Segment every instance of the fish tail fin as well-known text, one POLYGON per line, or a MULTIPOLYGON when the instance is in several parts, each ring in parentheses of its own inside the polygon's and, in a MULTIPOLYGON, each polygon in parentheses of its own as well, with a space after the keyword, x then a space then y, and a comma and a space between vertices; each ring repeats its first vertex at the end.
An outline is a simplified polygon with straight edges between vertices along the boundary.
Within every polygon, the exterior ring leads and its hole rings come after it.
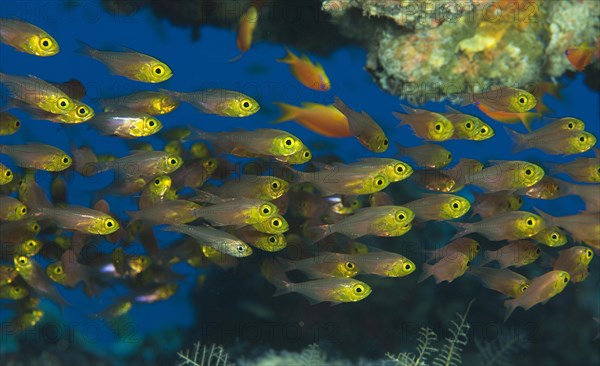
POLYGON ((276 293, 272 296, 279 296, 291 292, 290 288, 292 284, 285 272, 278 263, 278 262, 272 259, 266 259, 262 262, 260 271, 264 278, 269 282, 276 287, 276 293))
POLYGON ((96 56, 98 51, 94 48, 83 41, 79 39, 76 40, 80 47, 76 52, 90 57, 95 58, 96 56))
POLYGON ((504 321, 505 323, 515 309, 517 308, 517 300, 519 299, 512 299, 504 301, 504 305, 506 309, 506 313, 504 319, 504 321))
POLYGON ((467 223, 455 222, 447 222, 449 223, 455 228, 459 230, 454 236, 450 239, 451 241, 469 234, 473 232, 472 231, 471 224, 467 223))
POLYGON ((277 264, 281 269, 283 272, 287 272, 296 269, 296 266, 294 261, 284 258, 280 257, 276 257, 277 264))
POLYGON ((524 126, 526 127, 527 131, 531 132, 532 131, 531 126, 532 122, 537 119, 541 117, 542 117, 542 113, 538 111, 539 112, 531 113, 526 113, 523 115, 525 116, 521 115, 521 120, 524 126))
POLYGON ((276 59, 277 62, 291 64, 295 62, 298 58, 295 54, 290 51, 289 48, 285 47, 286 52, 286 56, 284 58, 280 59, 276 59))
POLYGON ((334 96, 334 107, 344 114, 346 114, 350 109, 338 96, 334 96))
POLYGON ((183 93, 175 91, 159 88, 158 91, 162 93, 164 93, 170 96, 179 101, 183 100, 182 99, 182 95, 183 93))
POLYGON ((428 264, 424 263, 423 266, 423 271, 419 277, 417 283, 421 283, 422 282, 433 275, 433 265, 428 264))
POLYGON ((272 123, 280 123, 296 119, 300 110, 300 108, 289 104, 278 102, 273 103, 280 107, 282 113, 280 117, 275 121, 272 123))
POLYGON ((512 148, 512 153, 517 153, 526 149, 527 149, 525 135, 517 132, 505 126, 503 126, 504 129, 512 141, 514 145, 513 150, 512 148))
POLYGON ((395 126, 398 127, 409 124, 404 120, 404 113, 396 112, 392 112, 393 116, 397 118, 399 121, 399 123, 395 126))
POLYGON ((311 245, 316 243, 323 239, 329 235, 331 235, 333 232, 331 225, 323 224, 325 225, 312 226, 307 228, 307 235, 309 242, 311 245))

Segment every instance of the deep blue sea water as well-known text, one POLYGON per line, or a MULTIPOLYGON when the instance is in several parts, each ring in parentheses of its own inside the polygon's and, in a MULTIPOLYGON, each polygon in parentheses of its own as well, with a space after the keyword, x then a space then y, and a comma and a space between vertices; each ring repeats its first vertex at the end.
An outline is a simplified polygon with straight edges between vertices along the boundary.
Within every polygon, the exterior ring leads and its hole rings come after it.
MULTIPOLYGON (((5 45, 0 45, 0 69, 4 74, 33 75, 49 81, 65 81, 72 78, 82 81, 89 92, 84 101, 99 111, 98 98, 113 97, 139 90, 154 90, 159 87, 171 90, 188 91, 210 88, 223 88, 241 91, 258 100, 262 107, 258 114, 241 119, 202 114, 190 105, 183 104, 172 113, 160 117, 165 130, 173 126, 193 126, 208 131, 225 131, 271 127, 279 112, 273 102, 280 101, 297 105, 303 102, 330 103, 337 94, 352 108, 366 111, 384 128, 390 140, 413 146, 421 143, 408 127, 396 127, 397 122, 391 113, 407 103, 381 90, 364 69, 366 51, 357 47, 335 49, 327 58, 308 53, 310 58, 321 63, 332 81, 332 90, 326 93, 315 92, 302 86, 293 78, 286 65, 274 61, 285 54, 284 45, 258 41, 240 61, 233 63, 226 62, 238 54, 234 31, 203 27, 200 41, 192 42, 189 30, 171 26, 167 21, 156 19, 148 10, 129 16, 107 14, 96 1, 80 2, 76 7, 65 7, 61 2, 3 1, 0 7, 0 17, 21 18, 47 30, 59 43, 62 51, 54 57, 42 58, 20 53, 5 45), (121 45, 151 55, 167 63, 174 72, 174 77, 159 85, 138 83, 110 73, 103 64, 77 53, 79 39, 99 49, 117 49, 121 45)), ((156 304, 135 306, 129 315, 130 322, 121 326, 131 326, 136 330, 131 336, 117 337, 104 322, 88 317, 93 313, 106 308, 119 296, 128 293, 124 287, 105 292, 98 299, 87 299, 80 290, 60 290, 73 306, 62 315, 54 305, 44 301, 43 306, 58 335, 51 331, 37 334, 43 342, 55 339, 82 340, 81 344, 111 358, 134 352, 145 336, 150 334, 162 336, 160 353, 174 353, 185 343, 190 344, 176 329, 189 328, 199 310, 188 300, 196 271, 183 266, 175 266, 178 272, 189 275, 173 298, 156 304)), ((19 110, 12 110, 24 124, 16 135, 0 138, 1 144, 47 143, 69 151, 72 145, 89 145, 99 154, 128 155, 129 143, 114 137, 101 136, 87 125, 66 126, 32 119, 19 110)), ((510 140, 502 128, 503 124, 490 120, 472 106, 459 109, 479 116, 496 130, 496 137, 483 142, 455 141, 443 142, 456 158, 466 157, 482 160, 528 160, 540 163, 569 161, 574 158, 551 157, 535 150, 512 154, 510 140)), ((578 74, 574 79, 562 78, 564 99, 559 101, 549 97, 544 100, 555 112, 554 117, 574 116, 585 121, 587 131, 600 136, 599 94, 584 87, 582 74, 578 74)), ((348 163, 362 157, 375 156, 353 139, 327 139, 291 122, 276 126, 299 136, 307 146, 325 146, 312 152, 315 156, 335 154, 348 163)), ((68 202, 90 207, 93 192, 109 184, 111 180, 110 173, 87 179, 76 174, 68 176, 68 202)), ((567 197, 552 201, 536 201, 526 198, 523 209, 530 210, 535 206, 555 215, 573 214, 584 208, 578 197, 567 197)), ((136 199, 108 196, 107 200, 121 221, 125 223, 125 211, 136 210, 136 199)), ((2 334, 2 352, 15 350, 14 335, 2 334)), ((38 182, 48 190, 51 175, 38 173, 38 182)), ((421 107, 442 112, 446 103, 428 103, 421 107)), ((584 287, 598 292, 598 270, 587 280, 596 285, 584 287)), ((156 231, 162 246, 175 236, 156 231)), ((156 137, 144 139, 161 149, 165 143, 156 137)), ((600 316, 598 296, 595 303, 589 303, 587 309, 595 309, 595 317, 600 316)), ((392 148, 377 156, 394 157, 396 152, 392 148)), ((1 309, 0 318, 4 322, 13 315, 1 309)), ((563 296, 574 296, 576 289, 568 288, 563 296)), ((0 156, 1 162, 11 167, 10 158, 0 156)), ((432 280, 419 285, 436 289, 432 280)), ((132 254, 143 249, 134 246, 127 251, 132 254)), ((406 303, 399 300, 398 309, 407 308, 406 303)), ((350 304, 334 308, 343 312, 350 304)), ((417 275, 403 280, 416 282, 417 275)), ((520 124, 509 127, 525 131, 520 124)), ((153 359, 155 355, 145 353, 144 358, 153 359)), ((536 306, 530 313, 543 310, 536 306)), ((261 300, 267 303, 273 299, 267 297, 261 300)), ((589 151, 581 156, 593 156, 589 151)), ((501 309, 490 310, 502 314, 501 309)), ((566 312, 577 312, 569 307, 566 312)), ((470 299, 464 299, 465 307, 470 299)))

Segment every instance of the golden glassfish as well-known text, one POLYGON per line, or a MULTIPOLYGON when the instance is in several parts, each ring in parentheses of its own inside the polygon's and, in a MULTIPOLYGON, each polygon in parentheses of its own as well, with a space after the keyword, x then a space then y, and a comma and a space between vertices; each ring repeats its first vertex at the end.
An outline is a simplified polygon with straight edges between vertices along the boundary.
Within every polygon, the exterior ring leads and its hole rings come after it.
POLYGON ((20 201, 12 197, 8 196, 0 196, 0 221, 16 221, 22 219, 28 212, 27 206, 20 201))
POLYGON ((41 79, 33 76, 24 77, 0 73, 0 83, 4 84, 8 90, 12 98, 19 100, 36 108, 55 114, 64 114, 74 110, 76 105, 72 99, 60 89, 41 79))
POLYGON ((252 230, 241 229, 235 231, 234 235, 239 238, 243 241, 255 247, 268 252, 276 252, 285 249, 287 245, 287 241, 286 237, 282 234, 272 234, 264 233, 252 230))
POLYGON ((260 106, 258 102, 249 96, 236 91, 221 89, 210 89, 192 92, 181 92, 171 91, 163 89, 159 89, 159 91, 168 95, 179 101, 183 101, 192 105, 204 113, 230 117, 246 117, 254 114, 260 110, 260 106))
POLYGON ((282 179, 276 177, 268 176, 241 175, 233 180, 226 181, 224 184, 218 187, 206 187, 207 191, 225 198, 252 198, 262 200, 274 200, 284 195, 289 190, 289 184, 282 179))
POLYGON ((525 277, 517 273, 507 269, 498 269, 486 267, 471 267, 467 272, 478 278, 486 288, 499 292, 506 296, 513 298, 519 298, 529 287, 529 280, 525 277))
POLYGON ((490 240, 494 241, 523 239, 531 237, 536 234, 544 228, 546 224, 540 216, 526 211, 511 211, 505 213, 499 214, 493 217, 472 223, 467 223, 451 222, 451 224, 461 230, 453 237, 456 238, 475 232, 480 233, 490 240))
POLYGON ((471 206, 470 202, 466 199, 457 195, 447 194, 432 194, 424 197, 404 204, 403 206, 412 210, 417 220, 426 221, 432 220, 439 221, 456 219, 464 215, 470 210, 471 206))
POLYGON ((169 199, 166 196, 171 187, 172 180, 169 176, 165 175, 157 177, 153 180, 147 183, 142 192, 138 203, 140 210, 150 207, 156 204, 159 204, 169 199))
POLYGON ((279 123, 294 120, 310 130, 323 136, 340 138, 352 136, 346 116, 333 105, 325 105, 305 102, 299 107, 283 103, 274 103, 280 107, 282 114, 274 123, 279 123))
POLYGON ((159 120, 150 115, 143 113, 131 111, 120 110, 115 112, 107 112, 96 114, 92 120, 88 121, 88 125, 93 127, 103 134, 116 136, 129 139, 153 135, 162 129, 163 125, 159 120))
POLYGON ((578 158, 574 161, 561 164, 549 164, 551 173, 563 173, 569 175, 574 180, 578 182, 595 183, 600 183, 600 150, 596 148, 593 148, 595 156, 594 158, 578 158))
POLYGON ((497 261, 502 269, 514 266, 515 267, 519 267, 527 265, 534 262, 540 256, 541 252, 540 248, 531 240, 518 240, 505 245, 496 251, 488 250, 484 252, 485 261, 480 265, 484 265, 491 262, 497 261))
POLYGON ((284 272, 288 272, 294 270, 298 270, 306 274, 308 278, 313 279, 333 277, 342 278, 352 278, 358 274, 358 266, 344 254, 320 252, 313 257, 300 260, 290 260, 279 257, 277 262, 284 272))
POLYGON ((565 196, 568 193, 567 182, 549 176, 545 176, 535 184, 525 188, 519 189, 517 192, 531 198, 540 199, 546 199, 544 200, 554 199, 565 196))
POLYGON ((151 223, 155 225, 164 224, 176 225, 189 223, 197 219, 196 211, 202 208, 201 206, 193 202, 185 200, 173 200, 171 201, 166 201, 144 208, 134 212, 126 212, 131 218, 131 222, 139 220, 151 223))
POLYGON ((359 113, 349 108, 340 98, 336 96, 334 106, 336 108, 346 116, 350 132, 365 147, 371 151, 378 153, 385 152, 389 146, 389 140, 380 126, 366 112, 362 111, 359 113))
POLYGON ((356 264, 361 274, 372 274, 384 277, 405 277, 417 270, 415 264, 409 259, 399 254, 378 249, 371 252, 361 253, 357 253, 350 255, 343 255, 356 264))
POLYGON ((403 156, 407 156, 414 161, 415 164, 420 168, 438 169, 447 166, 452 160, 452 154, 450 151, 439 145, 427 143, 412 147, 407 147, 400 144, 396 143, 398 153, 403 156))
POLYGON ((414 131, 415 135, 424 139, 434 141, 444 141, 450 139, 454 133, 454 127, 451 121, 442 115, 441 114, 420 109, 414 109, 407 106, 401 105, 406 113, 393 112, 393 115, 401 121, 399 126, 406 125, 410 125, 414 131))
POLYGON ((170 226, 164 229, 166 231, 172 231, 185 234, 199 241, 203 244, 211 247, 222 253, 237 257, 246 257, 252 254, 252 248, 236 237, 223 231, 218 230, 208 226, 200 226, 178 225, 176 226, 170 226))
POLYGON ((337 222, 332 224, 316 226, 309 228, 312 243, 319 241, 327 236, 337 232, 354 239, 367 235, 371 235, 385 237, 394 237, 403 235, 412 228, 411 222, 414 220, 414 214, 410 209, 400 206, 380 206, 376 207, 370 207, 361 209, 354 214, 344 218, 337 222))
POLYGON ((109 99, 103 99, 99 102, 105 107, 105 112, 113 112, 119 109, 124 109, 152 115, 160 115, 169 113, 179 106, 179 102, 169 94, 155 91, 140 91, 131 94, 109 99))
POLYGON ((446 256, 442 257, 439 261, 432 265, 425 263, 423 265, 423 272, 419 278, 418 282, 421 282, 432 276, 435 278, 436 284, 446 281, 450 283, 455 279, 463 275, 471 265, 471 262, 466 254, 458 252, 450 258, 446 256))
POLYGON ((435 250, 429 251, 427 252, 428 256, 427 262, 434 260, 439 260, 443 258, 454 259, 457 253, 465 255, 469 260, 473 260, 479 252, 480 248, 480 244, 476 241, 470 238, 463 237, 454 240, 442 247, 435 250))
POLYGON ((56 55, 60 50, 59 45, 56 40, 45 31, 30 23, 14 19, 0 18, 0 42, 4 43, 13 47, 20 52, 24 52, 29 54, 43 57, 56 55))
POLYGON ((537 165, 524 161, 503 161, 493 160, 489 162, 494 165, 479 171, 476 171, 462 175, 456 184, 471 184, 485 189, 491 192, 497 191, 517 189, 530 187, 540 181, 544 176, 544 170, 537 165))
POLYGON ((446 112, 441 114, 453 123, 454 128, 454 132, 452 136, 453 139, 462 139, 480 141, 488 139, 494 136, 494 130, 488 125, 480 119, 474 116, 462 113, 446 105, 446 112))
POLYGON ((140 177, 153 177, 172 173, 181 167, 183 161, 181 157, 161 151, 143 151, 141 152, 135 152, 134 154, 113 160, 89 165, 86 171, 88 175, 94 175, 109 170, 115 170, 118 177, 122 177, 128 180, 134 180, 140 177))
POLYGON ((487 109, 502 112, 513 112, 515 113, 526 112, 534 108, 537 102, 535 97, 530 93, 524 90, 510 87, 497 87, 481 93, 476 93, 466 94, 462 96, 464 100, 463 105, 467 105, 475 103, 478 107, 483 106, 487 109))
POLYGON ((501 191, 486 193, 481 193, 473 192, 475 200, 475 204, 473 204, 473 215, 478 215, 483 219, 492 217, 498 214, 511 211, 515 211, 521 208, 523 201, 522 197, 520 195, 516 194, 514 190, 505 190, 501 191))
POLYGON ((517 307, 521 307, 527 310, 539 303, 544 303, 564 290, 570 279, 569 273, 562 271, 550 271, 531 280, 529 287, 520 297, 512 300, 506 300, 504 304, 507 310, 504 320, 505 322, 517 307))
POLYGON ((305 55, 303 55, 299 58, 286 47, 286 56, 282 59, 276 60, 279 62, 288 64, 292 74, 300 83, 308 88, 319 91, 326 91, 330 89, 331 85, 330 81, 323 68, 319 63, 315 64, 305 55))
POLYGON ((511 129, 505 128, 507 132, 514 144, 513 153, 533 148, 536 148, 548 154, 555 155, 570 155, 582 153, 592 148, 595 144, 597 140, 593 134, 585 131, 563 131, 553 135, 545 134, 541 137, 536 131, 528 134, 521 134, 511 129))
POLYGON ((145 54, 129 49, 120 52, 110 51, 103 51, 95 49, 81 41, 78 41, 81 47, 80 52, 81 53, 99 61, 106 65, 114 74, 122 76, 132 80, 150 83, 157 83, 165 81, 172 77, 173 73, 171 69, 165 63, 145 54))
POLYGON ((539 243, 546 245, 550 247, 556 247, 560 246, 565 245, 568 241, 567 233, 563 230, 555 226, 551 226, 545 229, 544 229, 537 234, 532 237, 532 239, 539 243))
POLYGON ((63 308, 67 303, 60 294, 52 282, 47 276, 45 272, 34 259, 21 255, 14 258, 15 267, 19 274, 31 288, 35 290, 37 294, 48 298, 63 308))
POLYGON ((19 119, 13 115, 7 112, 0 112, 0 136, 12 135, 18 131, 21 127, 21 123, 19 119))
MULTIPOLYGON (((244 198, 238 198, 219 202, 213 205, 203 207, 196 209, 194 213, 196 217, 200 217, 208 221, 213 225, 218 226, 241 225, 248 225, 260 223, 268 220, 278 214, 278 209, 273 203, 266 201, 256 199, 244 198)), ((190 199, 197 200, 198 196, 190 199)), ((199 202, 205 200, 200 197, 199 202)))
POLYGON ((4 154, 10 156, 15 164, 20 167, 47 171, 52 172, 58 172, 66 169, 72 165, 72 159, 65 152, 58 148, 49 145, 32 143, 24 145, 0 145, 0 154, 4 154))

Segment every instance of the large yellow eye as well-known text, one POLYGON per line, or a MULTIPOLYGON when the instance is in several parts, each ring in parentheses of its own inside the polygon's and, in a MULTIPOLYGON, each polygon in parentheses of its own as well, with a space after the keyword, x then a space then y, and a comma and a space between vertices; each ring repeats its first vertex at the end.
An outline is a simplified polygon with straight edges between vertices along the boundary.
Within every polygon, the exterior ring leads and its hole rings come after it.
POLYGON ((521 293, 525 292, 529 287, 528 285, 522 285, 520 289, 521 293))
POLYGON ((484 135, 488 133, 488 128, 484 126, 480 129, 480 133, 484 135))
POLYGON ((160 65, 155 65, 153 69, 153 73, 157 76, 159 76, 164 75, 165 71, 164 67, 160 65))
POLYGON ((70 102, 67 98, 63 97, 62 97, 58 99, 57 104, 58 108, 63 110, 68 108, 70 106, 70 102))
POLYGON ((35 248, 33 247, 37 246, 37 244, 34 240, 30 240, 27 242, 27 246, 32 247, 30 248, 35 248))
POLYGON ((588 249, 587 251, 586 249, 586 255, 589 259, 590 258, 593 256, 593 252, 592 251, 588 249))
POLYGON ((76 110, 77 115, 80 117, 84 117, 88 115, 89 113, 89 109, 84 106, 79 106, 76 110))
POLYGON ((569 281, 569 276, 570 275, 567 274, 563 275, 563 281, 564 283, 568 283, 569 281))
POLYGON ((265 204, 260 207, 260 214, 263 216, 267 216, 272 213, 272 210, 270 206, 266 204, 265 204))
POLYGON ((360 284, 356 284, 353 288, 353 290, 354 294, 359 295, 361 295, 365 290, 364 286, 360 284))
POLYGON ((168 163, 173 166, 177 165, 178 163, 178 159, 174 157, 172 157, 168 159, 168 163))
POLYGON ((381 177, 376 177, 373 182, 376 188, 377 187, 381 187, 385 185, 385 180, 381 177))
POLYGON ((54 272, 55 274, 59 274, 59 275, 63 273, 63 270, 61 265, 57 265, 56 267, 55 265, 54 272))
POLYGON ((281 221, 277 218, 275 218, 271 220, 271 226, 275 228, 276 228, 282 225, 281 221))
POLYGON ((159 186, 161 184, 161 180, 158 178, 157 177, 154 181, 154 185, 157 186, 159 186))
POLYGON ((71 161, 70 157, 67 156, 63 156, 62 160, 61 161, 62 163, 66 165, 71 163, 71 161))
POLYGON ((347 270, 352 270, 356 267, 354 263, 352 262, 345 262, 345 264, 344 265, 347 270))
POLYGON ((109 218, 104 220, 104 226, 106 229, 110 229, 114 228, 116 224, 114 220, 109 218))
POLYGON ((532 218, 528 218, 526 221, 526 224, 529 226, 533 226, 534 224, 534 220, 532 218))
POLYGON ((408 272, 412 270, 412 265, 410 263, 406 263, 403 267, 404 272, 408 272))
POLYGON ((524 172, 526 174, 524 175, 531 176, 533 174, 533 170, 529 167, 527 168, 526 168, 524 172))
POLYGON ((29 263, 29 259, 25 256, 19 256, 17 259, 17 263, 22 266, 24 266, 28 264, 29 263))
POLYGON ((580 143, 581 142, 585 142, 587 139, 585 135, 581 135, 579 138, 580 143))
POLYGON ((251 109, 253 104, 250 100, 246 99, 242 99, 240 102, 240 106, 242 110, 247 111, 251 109))
POLYGON ((462 205, 460 201, 458 200, 453 200, 451 203, 451 207, 456 210, 458 210, 462 205))
POLYGON ((21 206, 20 213, 20 214, 25 215, 27 213, 27 209, 24 205, 22 208, 21 206))
POLYGON ((273 180, 271 184, 271 188, 274 190, 279 190, 280 187, 281 189, 281 185, 279 181, 277 180, 273 180))
POLYGON ((14 123, 14 128, 18 129, 20 127, 21 123, 19 120, 16 120, 14 123))
POLYGON ((395 170, 397 173, 401 173, 405 172, 406 168, 404 165, 405 164, 396 164, 395 169, 395 170))
POLYGON ((8 169, 7 169, 4 174, 7 178, 8 177, 12 176, 12 171, 8 169))
POLYGON ((574 124, 571 122, 569 122, 567 126, 569 128, 567 129, 572 129, 574 128, 574 124))
POLYGON ((268 239, 269 242, 272 243, 276 243, 277 239, 275 236, 269 236, 268 239))
POLYGON ((527 96, 523 95, 520 95, 518 98, 518 103, 521 105, 525 105, 528 101, 528 100, 527 96))
POLYGON ((32 225, 32 231, 36 233, 39 232, 40 228, 39 224, 36 223, 32 225))
POLYGON ((356 199, 352 201, 351 206, 351 207, 355 209, 361 207, 361 203, 360 200, 356 199))
POLYGON ((407 218, 405 214, 403 212, 399 212, 396 216, 397 220, 399 221, 403 221, 407 218))
POLYGON ((289 147, 294 145, 294 139, 290 137, 288 137, 284 139, 284 144, 289 147))
POLYGON ((442 130, 443 128, 443 127, 442 123, 438 123, 440 122, 436 123, 434 127, 437 132, 438 130, 438 132, 442 130))
POLYGON ((46 37, 42 37, 40 40, 39 45, 43 50, 47 50, 51 48, 53 46, 53 42, 50 38, 46 37))
POLYGON ((551 234, 551 238, 553 241, 557 241, 559 238, 559 237, 558 233, 554 232, 551 234))
POLYGON ((309 151, 305 151, 303 154, 304 158, 307 159, 311 158, 311 152, 309 151))
POLYGON ((156 120, 152 119, 148 119, 147 122, 147 126, 150 128, 155 128, 153 127, 157 126, 157 124, 156 120))
POLYGON ((474 125, 472 121, 471 120, 467 120, 465 123, 465 126, 466 130, 471 131, 473 129, 474 125))

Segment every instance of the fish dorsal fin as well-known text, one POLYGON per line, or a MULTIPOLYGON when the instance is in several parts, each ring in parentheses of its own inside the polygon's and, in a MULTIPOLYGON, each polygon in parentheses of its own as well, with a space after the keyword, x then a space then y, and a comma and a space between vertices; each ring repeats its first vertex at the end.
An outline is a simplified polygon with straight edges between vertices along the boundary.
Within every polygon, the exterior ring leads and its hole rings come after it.
POLYGON ((446 109, 445 107, 446 113, 455 114, 463 114, 463 113, 447 105, 446 104, 446 109))

